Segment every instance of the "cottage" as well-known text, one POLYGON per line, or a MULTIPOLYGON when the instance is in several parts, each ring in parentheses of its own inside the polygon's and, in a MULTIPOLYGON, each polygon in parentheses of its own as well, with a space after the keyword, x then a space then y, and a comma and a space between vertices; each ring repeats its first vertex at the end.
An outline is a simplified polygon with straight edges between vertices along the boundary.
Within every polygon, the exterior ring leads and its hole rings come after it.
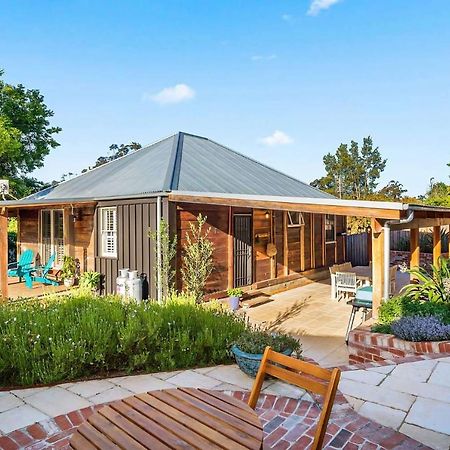
MULTIPOLYGON (((207 284, 208 293, 220 292, 232 287, 254 287, 290 282, 345 260, 345 224, 347 215, 371 217, 373 225, 374 301, 380 300, 384 291, 383 255, 386 251, 383 237, 393 227, 407 227, 418 230, 418 226, 439 226, 450 222, 450 210, 392 203, 340 200, 207 138, 180 132, 60 184, 18 201, 0 202, 0 262, 6 263, 6 216, 19 218, 18 254, 29 248, 45 262, 51 254, 56 253, 55 267, 60 266, 64 255, 71 255, 78 259, 82 271, 95 270, 102 274, 104 292, 113 292, 119 268, 129 267, 147 275, 149 297, 158 298, 153 280, 156 254, 148 234, 149 230, 156 230, 162 217, 167 221, 171 232, 178 235, 179 246, 176 264, 179 273, 181 251, 189 225, 199 213, 206 216, 215 250, 214 255, 215 269, 207 284)), ((7 283, 2 270, 0 290, 7 297, 7 283)), ((178 287, 182 287, 178 276, 178 287)))

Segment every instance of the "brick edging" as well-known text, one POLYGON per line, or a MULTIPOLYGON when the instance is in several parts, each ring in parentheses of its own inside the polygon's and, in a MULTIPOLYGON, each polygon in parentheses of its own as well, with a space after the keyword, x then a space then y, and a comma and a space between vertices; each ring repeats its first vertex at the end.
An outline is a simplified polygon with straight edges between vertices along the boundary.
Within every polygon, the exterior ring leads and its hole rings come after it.
POLYGON ((450 341, 415 342, 403 340, 391 334, 387 334, 372 332, 369 326, 363 325, 351 331, 349 335, 348 350, 349 348, 349 364, 388 361, 394 361, 400 358, 421 356, 422 355, 445 354, 450 354, 450 341))

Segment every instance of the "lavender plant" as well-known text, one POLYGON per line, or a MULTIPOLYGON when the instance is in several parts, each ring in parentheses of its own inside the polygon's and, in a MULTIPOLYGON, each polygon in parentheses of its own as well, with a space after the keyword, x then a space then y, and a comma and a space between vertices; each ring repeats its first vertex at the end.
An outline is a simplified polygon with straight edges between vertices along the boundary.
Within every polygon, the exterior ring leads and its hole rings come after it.
POLYGON ((409 341, 438 341, 450 339, 450 325, 444 324, 441 318, 434 316, 422 317, 424 316, 405 316, 392 323, 391 328, 393 334, 402 339, 409 341))

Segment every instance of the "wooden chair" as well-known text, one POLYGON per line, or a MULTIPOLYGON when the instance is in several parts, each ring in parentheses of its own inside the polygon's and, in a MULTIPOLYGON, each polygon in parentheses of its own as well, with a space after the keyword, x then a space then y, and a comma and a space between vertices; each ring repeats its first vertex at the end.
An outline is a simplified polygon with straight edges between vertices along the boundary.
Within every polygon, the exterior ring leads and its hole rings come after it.
POLYGON ((8 264, 7 277, 18 277, 21 283, 24 277, 26 286, 30 288, 32 287, 31 272, 33 268, 34 259, 34 255, 33 251, 28 249, 23 252, 20 256, 19 260, 15 262, 8 264))
POLYGON ((338 272, 335 274, 336 280, 336 290, 337 298, 340 299, 344 296, 346 296, 349 294, 353 294, 355 297, 358 286, 356 274, 349 272, 338 272))
POLYGON ((47 262, 44 266, 39 266, 35 267, 32 271, 32 281, 39 282, 48 285, 58 286, 60 284, 53 279, 48 278, 48 273, 52 268, 56 257, 55 253, 50 256, 47 262))
POLYGON ((310 363, 290 357, 274 351, 269 347, 266 347, 257 376, 253 385, 248 404, 251 408, 255 409, 261 389, 266 374, 277 378, 324 397, 322 409, 311 449, 314 450, 322 449, 325 434, 335 397, 340 377, 340 370, 336 368, 331 371, 322 368, 310 363))

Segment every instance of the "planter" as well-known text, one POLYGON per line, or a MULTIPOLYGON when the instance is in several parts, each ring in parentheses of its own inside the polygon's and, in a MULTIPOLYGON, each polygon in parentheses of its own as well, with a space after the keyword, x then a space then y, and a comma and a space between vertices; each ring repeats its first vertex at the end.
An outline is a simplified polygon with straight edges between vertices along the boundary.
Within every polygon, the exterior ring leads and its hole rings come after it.
POLYGON ((67 287, 72 287, 74 285, 75 281, 75 279, 73 278, 65 278, 64 281, 64 286, 67 287))
MULTIPOLYGON (((264 354, 255 354, 247 353, 242 351, 234 344, 231 349, 235 357, 237 363, 239 367, 243 372, 252 377, 255 378, 259 368, 263 355, 264 354)), ((288 349, 280 353, 289 356, 292 354, 292 349, 288 349)))
POLYGON ((239 309, 240 303, 240 297, 232 296, 228 298, 228 300, 229 306, 232 311, 237 311, 235 310, 239 309))

